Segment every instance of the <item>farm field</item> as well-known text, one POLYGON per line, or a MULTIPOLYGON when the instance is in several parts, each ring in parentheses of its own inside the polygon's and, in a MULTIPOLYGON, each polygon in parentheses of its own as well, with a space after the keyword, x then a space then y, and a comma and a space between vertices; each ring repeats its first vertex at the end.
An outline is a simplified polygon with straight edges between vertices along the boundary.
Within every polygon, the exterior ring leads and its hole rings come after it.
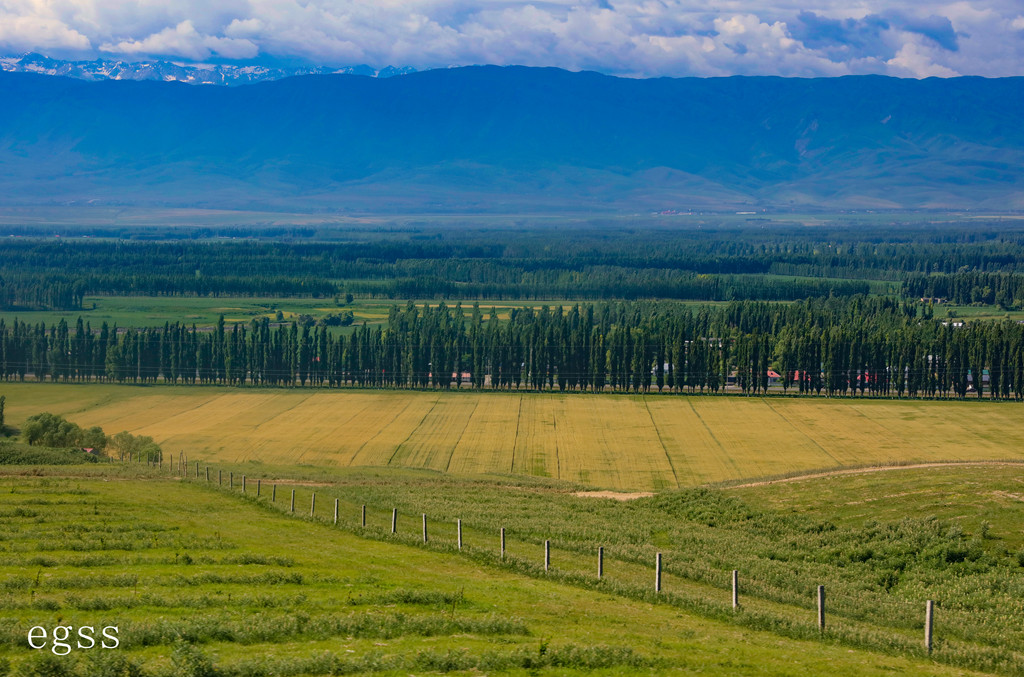
POLYGON ((890 656, 818 641, 791 639, 685 613, 673 606, 577 587, 447 553, 412 547, 397 537, 362 538, 346 531, 295 519, 238 497, 120 467, 100 470, 102 477, 3 477, 0 481, 0 508, 3 512, 1 655, 22 674, 99 674, 186 675, 215 664, 219 675, 255 675, 367 673, 398 674, 477 669, 514 674, 680 674, 698 670, 705 674, 729 675, 755 668, 759 675, 788 675, 795 669, 841 675, 962 675, 975 673, 934 664, 924 658, 890 656), (66 658, 27 648, 25 637, 30 626, 118 626, 119 651, 74 649, 66 658), (68 509, 77 514, 74 534, 65 529, 68 509))
MULTIPOLYGON (((639 592, 639 586, 650 587, 650 568, 631 561, 623 546, 633 530, 609 542, 607 585, 593 583, 590 547, 601 533, 581 533, 601 524, 621 523, 635 512, 666 508, 654 498, 629 504, 572 497, 555 481, 462 481, 420 471, 321 470, 320 482, 291 484, 305 507, 312 491, 320 492, 316 521, 287 514, 283 479, 275 503, 248 493, 178 480, 145 468, 119 466, 9 470, 0 478, 2 610, 0 654, 22 674, 97 674, 188 675, 215 664, 219 675, 399 674, 480 670, 508 674, 701 674, 972 675, 966 664, 980 661, 1012 671, 1020 660, 981 622, 959 629, 951 620, 942 625, 933 663, 920 649, 919 630, 890 617, 881 628, 841 601, 852 589, 839 587, 826 641, 817 640, 810 605, 761 598, 752 583, 741 612, 727 612, 727 592, 686 575, 686 563, 668 564, 663 595, 639 592), (76 650, 66 658, 28 649, 24 637, 31 626, 118 626, 119 651, 76 650), (376 504, 363 531, 348 509, 337 529, 330 525, 330 496, 344 497, 346 508, 377 499, 393 504, 418 503, 435 520, 429 547, 417 546, 418 530, 409 518, 394 537, 385 531, 385 514, 376 504), (566 513, 563 523, 535 524, 557 540, 549 575, 540 570, 535 538, 514 513, 525 505, 566 513), (467 510, 466 549, 460 554, 453 546, 453 528, 437 501, 448 501, 449 512, 467 510), (503 565, 494 554, 492 519, 511 523, 508 560, 503 565), (577 517, 576 543, 567 529, 570 513, 577 517), (75 530, 67 529, 68 512, 75 513, 75 530)), ((683 529, 700 521, 684 517, 679 530, 653 536, 671 563, 683 529)), ((678 505, 708 500, 699 493, 684 492, 675 499, 678 505)), ((722 525, 721 538, 736 538, 735 525, 722 525)))
MULTIPOLYGON (((199 328, 214 327, 222 315, 228 327, 235 323, 246 324, 253 320, 265 317, 276 323, 276 313, 280 309, 284 323, 294 321, 301 315, 309 315, 315 319, 348 310, 353 312, 355 326, 365 322, 369 327, 386 323, 391 306, 404 308, 409 300, 395 299, 355 299, 352 303, 341 305, 332 298, 316 298, 153 296, 84 296, 83 309, 39 311, 0 310, 0 318, 10 325, 15 319, 33 325, 44 323, 49 327, 63 320, 73 328, 79 318, 97 332, 105 321, 110 327, 162 327, 164 323, 181 323, 199 328)), ((492 307, 500 320, 508 320, 510 309, 523 307, 538 308, 544 306, 570 308, 573 304, 589 302, 562 299, 520 301, 510 300, 481 300, 478 304, 488 318, 492 307)), ((725 302, 705 301, 679 301, 679 305, 702 306, 722 306, 725 302)), ((466 319, 470 319, 474 299, 461 300, 466 319)), ((413 300, 417 306, 438 306, 439 300, 413 300)), ((444 300, 446 305, 453 308, 460 300, 444 300)), ((350 331, 346 328, 332 328, 333 331, 350 331)))
POLYGON ((186 452, 190 458, 207 462, 288 465, 413 467, 463 474, 494 473, 548 477, 615 490, 655 490, 784 475, 850 466, 953 461, 1024 460, 1024 426, 1019 405, 1013 402, 868 400, 815 398, 588 395, 348 390, 344 391, 3 383, 8 423, 16 426, 27 417, 43 411, 64 415, 83 426, 100 425, 109 435, 122 430, 153 437, 169 453, 186 452))
POLYGON ((379 303, 340 306, 331 298, 186 297, 180 296, 85 296, 82 310, 55 311, 0 311, 0 318, 9 324, 15 319, 34 325, 42 322, 51 327, 63 319, 73 328, 78 318, 90 323, 92 330, 98 330, 105 321, 109 326, 128 327, 159 327, 167 323, 180 322, 188 326, 195 324, 199 328, 215 326, 220 316, 224 316, 226 324, 241 323, 246 324, 254 319, 266 317, 275 322, 277 310, 282 310, 282 321, 290 321, 303 314, 318 318, 345 310, 352 310, 358 322, 366 321, 370 324, 387 320, 387 304, 379 303))

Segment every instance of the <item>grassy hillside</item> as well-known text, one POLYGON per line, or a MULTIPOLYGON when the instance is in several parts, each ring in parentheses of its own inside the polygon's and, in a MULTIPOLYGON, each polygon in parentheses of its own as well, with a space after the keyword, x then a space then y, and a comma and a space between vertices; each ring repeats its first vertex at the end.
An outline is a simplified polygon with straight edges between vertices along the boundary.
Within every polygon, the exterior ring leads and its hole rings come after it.
MULTIPOLYGON (((399 674, 477 670, 515 674, 709 674, 962 675, 975 673, 932 663, 915 650, 917 629, 878 629, 843 612, 840 601, 825 642, 815 638, 811 609, 745 596, 741 613, 726 612, 722 591, 671 575, 660 598, 634 589, 633 572, 648 580, 649 569, 609 557, 607 586, 592 583, 592 572, 582 573, 569 550, 556 550, 551 573, 543 575, 523 533, 512 534, 508 563, 501 565, 483 534, 468 529, 466 550, 460 555, 451 544, 451 525, 440 526, 427 548, 414 547, 418 532, 389 536, 375 513, 363 539, 350 518, 340 529, 287 515, 281 498, 271 507, 265 492, 258 502, 249 487, 248 499, 199 484, 157 478, 143 469, 92 466, 69 478, 10 474, 1 479, 0 604, 0 654, 22 674, 130 674, 128 662, 147 675, 199 675, 212 663, 221 675, 276 675, 364 673, 399 674), (29 626, 118 626, 120 651, 75 650, 68 659, 28 650, 24 639, 29 626), (902 657, 855 648, 893 634, 888 650, 907 655, 902 657), (192 646, 175 644, 180 635, 192 646)), ((573 507, 586 524, 610 515, 620 520, 628 506, 566 497, 561 485, 455 485, 442 478, 450 497, 490 497, 490 507, 511 514, 527 506, 527 493, 551 508, 573 507), (498 501, 506 492, 521 501, 498 501)), ((390 473, 386 482, 365 471, 348 476, 347 486, 373 487, 389 499, 431 496, 441 487, 423 473, 390 473)), ((954 662, 979 651, 944 638, 935 658, 954 662)), ((332 478, 337 491, 345 491, 343 477, 332 478)), ((948 638, 952 629, 943 625, 940 636, 948 638)))
POLYGON ((1024 468, 982 466, 978 467, 906 468, 875 472, 868 470, 840 476, 778 482, 756 486, 728 489, 727 493, 760 508, 788 511, 800 515, 825 515, 838 526, 863 529, 870 522, 902 520, 909 515, 928 516, 953 521, 970 533, 985 534, 1014 552, 1024 548, 1024 534, 1019 527, 1024 521, 1024 468))
POLYGON ((153 437, 168 450, 206 461, 331 466, 397 466, 429 469, 458 474, 499 473, 556 478, 606 488, 645 490, 682 487, 854 465, 957 460, 1024 459, 1024 429, 1020 424, 1021 409, 1016 403, 896 401, 718 397, 571 395, 454 392, 346 391, 30 384, 4 384, 0 390, 7 398, 7 420, 12 426, 41 410, 63 415, 82 425, 101 425, 108 434, 124 430, 153 437))

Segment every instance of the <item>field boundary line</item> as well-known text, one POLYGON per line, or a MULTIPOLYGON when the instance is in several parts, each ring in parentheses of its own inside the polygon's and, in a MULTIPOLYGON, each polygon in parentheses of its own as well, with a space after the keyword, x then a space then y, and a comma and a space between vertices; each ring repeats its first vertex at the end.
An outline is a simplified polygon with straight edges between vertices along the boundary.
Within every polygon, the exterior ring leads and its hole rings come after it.
POLYGON ((642 396, 645 407, 658 438, 660 444, 664 452, 673 476, 677 490, 680 486, 679 479, 672 459, 665 445, 659 428, 654 418, 645 395, 642 396))
MULTIPOLYGON (((276 419, 292 411, 307 401, 317 393, 310 393, 297 402, 260 423, 253 428, 253 432, 260 430, 260 428, 269 424, 276 419)), ((351 417, 345 421, 351 420, 351 417)))
MULTIPOLYGON (((192 406, 188 407, 180 411, 175 413, 161 422, 165 422, 202 408, 217 400, 230 395, 230 393, 223 393, 210 397, 206 398, 192 406)), ((134 433, 140 431, 153 424, 152 423, 138 428, 133 428, 130 432, 134 433)), ((95 406, 91 406, 89 409, 96 408, 95 406)), ((82 410, 82 412, 75 413, 83 413, 87 410, 82 410)), ((117 402, 111 402, 112 405, 117 402)))
POLYGON ((560 461, 558 445, 557 430, 557 416, 553 409, 552 411, 552 438, 554 442, 556 466, 556 479, 561 479, 560 474, 560 461))
POLYGON ((754 481, 742 484, 722 485, 707 485, 723 490, 734 489, 751 488, 783 483, 789 483, 823 478, 898 470, 957 467, 1012 466, 1024 465, 1024 461, 1005 460, 999 461, 945 461, 921 463, 884 465, 839 469, 828 471, 823 471, 787 477, 754 481))
POLYGON ((395 447, 395 449, 385 465, 390 466, 392 462, 402 447, 408 442, 418 429, 422 426, 426 419, 433 411, 440 399, 440 398, 436 396, 430 408, 423 416, 418 424, 410 430, 410 432, 405 439, 395 447))
POLYGON ((414 400, 410 399, 403 408, 393 416, 391 420, 376 433, 364 441, 352 455, 347 465, 351 467, 355 459, 362 450, 367 444, 378 436, 411 406, 414 400))
POLYGON ((849 409, 856 413, 861 417, 883 430, 889 435, 898 439, 900 439, 899 434, 889 428, 866 414, 861 410, 860 405, 851 403, 849 409))
POLYGON ((514 474, 514 467, 516 447, 518 442, 518 435, 521 422, 521 414, 523 394, 519 394, 516 421, 516 425, 512 449, 512 454, 509 472, 514 474))
POLYGON ((464 437, 476 412, 479 409, 480 401, 478 398, 475 402, 473 410, 467 418, 463 430, 450 451, 444 472, 448 473, 450 469, 451 461, 454 455, 455 450, 456 450, 464 437))
POLYGON ((699 420, 711 439, 715 442, 724 458, 737 474, 741 474, 740 469, 732 455, 727 452, 721 442, 716 436, 710 427, 693 405, 693 398, 687 397, 687 403, 697 420, 699 420))
POLYGON ((760 399, 773 413, 786 422, 788 426, 807 439, 816 447, 822 451, 826 456, 835 461, 837 465, 841 464, 838 458, 837 458, 817 441, 775 408, 764 398, 760 399))

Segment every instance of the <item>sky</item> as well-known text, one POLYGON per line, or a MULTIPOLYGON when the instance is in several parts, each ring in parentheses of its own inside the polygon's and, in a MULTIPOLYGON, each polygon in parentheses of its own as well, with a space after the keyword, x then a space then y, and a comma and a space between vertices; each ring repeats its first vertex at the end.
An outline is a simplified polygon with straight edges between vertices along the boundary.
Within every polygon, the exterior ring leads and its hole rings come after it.
POLYGON ((551 66, 633 77, 754 75, 825 76, 874 73, 903 77, 978 75, 991 77, 1024 75, 1024 0, 989 0, 938 2, 931 0, 755 0, 602 0, 533 2, 441 0, 0 0, 0 55, 36 52, 57 58, 142 60, 155 58, 202 63, 282 63, 331 66, 410 66, 420 69, 477 64, 551 66))

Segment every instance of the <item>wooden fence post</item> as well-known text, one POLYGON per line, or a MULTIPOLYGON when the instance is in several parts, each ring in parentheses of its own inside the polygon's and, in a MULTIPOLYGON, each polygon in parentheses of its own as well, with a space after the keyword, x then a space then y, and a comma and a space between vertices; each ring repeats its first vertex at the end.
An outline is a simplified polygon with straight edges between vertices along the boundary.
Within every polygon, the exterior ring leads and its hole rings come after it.
POLYGON ((660 593, 662 586, 662 553, 658 552, 656 556, 655 586, 655 591, 660 593))
POLYGON ((197 460, 195 463, 195 478, 198 479, 199 477, 199 463, 197 460))
POLYGON ((544 547, 544 569, 547 573, 550 567, 550 540, 545 540, 544 547))
POLYGON ((819 585, 817 591, 817 602, 818 624, 819 631, 824 632, 825 628, 825 585, 819 585))
POLYGON ((222 470, 218 468, 218 485, 222 487, 222 470))
POLYGON ((501 526, 500 533, 500 556, 503 561, 505 558, 506 547, 505 528, 501 526))
POLYGON ((276 483, 272 485, 272 502, 276 502, 276 483))
POLYGON ((246 492, 246 477, 243 473, 242 478, 242 493, 245 494, 246 492))
POLYGON ((458 518, 457 523, 457 536, 458 548, 461 552, 463 545, 463 539, 462 520, 458 518))
POLYGON ((338 519, 339 504, 339 500, 340 499, 336 498, 334 504, 334 512, 333 521, 334 525, 337 525, 338 519))
POLYGON ((209 483, 210 481, 210 477, 209 468, 207 465, 205 468, 206 482, 209 483))
POLYGON ((315 492, 313 492, 311 496, 311 504, 310 517, 314 517, 315 515, 315 492))
POLYGON ((934 600, 926 600, 926 607, 925 632, 925 646, 929 656, 932 652, 933 642, 934 607, 934 600))
POLYGON ((261 480, 262 479, 258 478, 257 483, 257 497, 261 497, 261 480))
POLYGON ((738 598, 738 570, 732 570, 732 605, 733 609, 739 609, 738 598))
POLYGON ((290 512, 294 514, 295 504, 295 489, 291 490, 290 512))
POLYGON ((364 527, 366 526, 366 506, 367 505, 363 504, 361 510, 361 526, 364 527))
POLYGON ((599 580, 603 578, 603 561, 604 551, 603 546, 599 546, 598 551, 597 573, 597 577, 599 580))
POLYGON ((229 488, 233 490, 233 471, 229 473, 229 488))
POLYGON ((397 508, 393 509, 391 524, 391 533, 393 534, 397 533, 397 508))
POLYGON ((424 512, 422 515, 422 529, 423 541, 425 544, 428 540, 427 527, 427 517, 424 512))

